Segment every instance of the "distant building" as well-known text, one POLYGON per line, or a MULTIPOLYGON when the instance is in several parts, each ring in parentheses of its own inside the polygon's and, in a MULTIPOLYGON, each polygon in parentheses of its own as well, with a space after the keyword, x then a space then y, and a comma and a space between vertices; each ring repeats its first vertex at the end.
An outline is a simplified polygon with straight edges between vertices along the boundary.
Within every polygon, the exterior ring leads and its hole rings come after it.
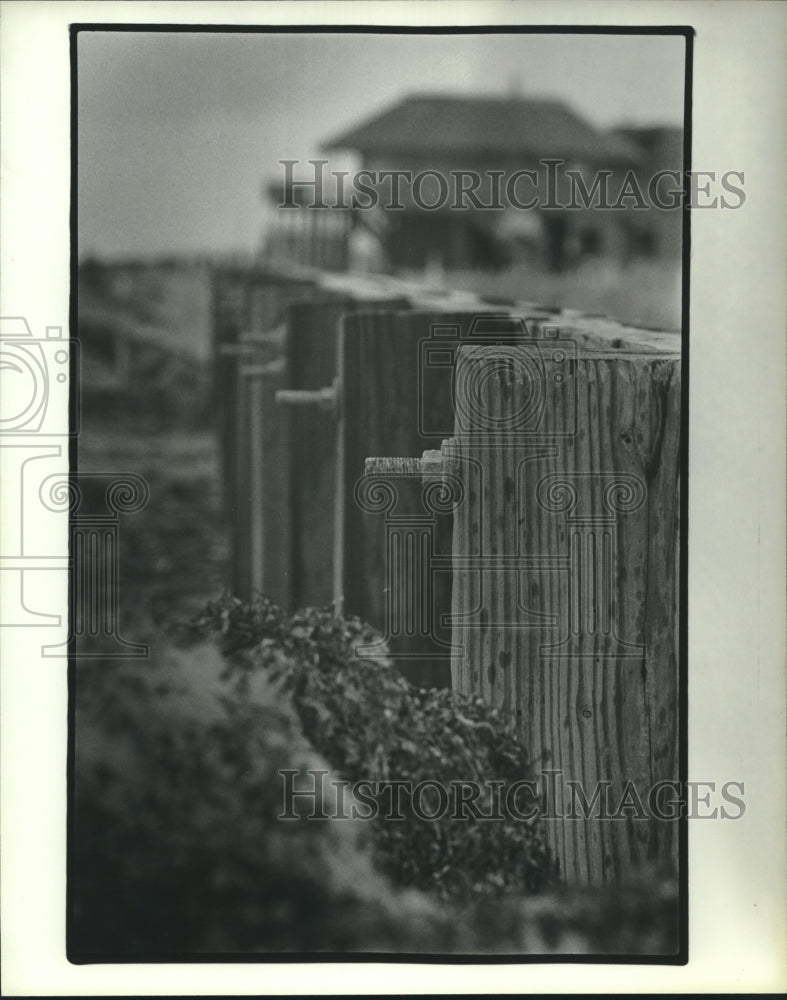
MULTIPOLYGON (((325 150, 349 149, 361 154, 364 168, 372 171, 395 170, 454 172, 464 169, 486 175, 499 170, 504 182, 520 170, 542 171, 540 202, 546 202, 543 160, 562 160, 562 169, 578 169, 590 187, 596 170, 612 170, 611 186, 621 183, 628 169, 640 166, 640 148, 622 136, 599 132, 561 101, 506 97, 412 96, 356 127, 323 143, 325 150)), ((384 240, 392 268, 421 267, 436 257, 448 268, 500 267, 516 255, 534 258, 540 263, 559 270, 583 253, 626 253, 627 242, 620 213, 539 207, 524 211, 509 204, 503 211, 483 208, 423 210, 411 204, 400 212, 387 211, 384 240)), ((513 191, 523 205, 532 199, 535 190, 523 176, 513 191)), ((483 205, 492 203, 492 179, 475 192, 483 205)), ((561 202, 568 198, 563 177, 561 202)))
MULTIPOLYGON (((615 131, 616 136, 636 146, 640 153, 641 164, 639 174, 645 185, 662 171, 671 171, 682 175, 683 163, 683 129, 663 126, 644 128, 621 128, 615 131)), ((655 208, 630 221, 633 252, 680 259, 682 242, 682 218, 680 210, 662 210, 655 208)), ((659 197, 668 204, 669 178, 660 184, 659 197)))
POLYGON ((608 201, 616 202, 632 176, 646 195, 652 170, 682 167, 681 131, 672 129, 599 131, 560 100, 485 96, 413 95, 323 143, 324 152, 350 151, 360 158, 360 173, 338 180, 326 165, 324 181, 325 202, 341 201, 345 209, 305 209, 314 192, 302 183, 311 166, 300 162, 290 184, 278 182, 268 189, 273 204, 288 200, 293 207, 279 211, 266 248, 269 253, 320 266, 352 267, 359 254, 371 269, 414 270, 436 267, 454 270, 497 269, 519 260, 559 272, 591 256, 622 261, 637 255, 680 253, 680 211, 641 210, 634 195, 620 201, 622 208, 597 207, 603 193, 593 185, 602 174, 608 201), (365 193, 354 186, 365 171, 365 193), (393 177, 409 171, 409 180, 393 177))

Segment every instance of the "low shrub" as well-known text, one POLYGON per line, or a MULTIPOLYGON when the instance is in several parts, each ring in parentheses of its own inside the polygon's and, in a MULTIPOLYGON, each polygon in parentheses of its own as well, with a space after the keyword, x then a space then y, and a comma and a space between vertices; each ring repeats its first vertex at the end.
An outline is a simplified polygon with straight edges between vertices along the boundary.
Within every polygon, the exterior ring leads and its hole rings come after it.
POLYGON ((443 913, 420 892, 396 889, 374 867, 368 828, 363 823, 282 823, 279 768, 326 768, 326 763, 305 741, 285 699, 257 684, 257 698, 243 701, 228 695, 223 658, 205 643, 188 651, 171 650, 144 665, 114 661, 79 664, 76 679, 76 750, 71 849, 71 911, 69 925, 69 955, 73 961, 126 960, 207 953, 319 951, 454 950, 456 932, 443 913))
POLYGON ((333 811, 330 780, 373 770, 386 776, 436 774, 518 775, 521 757, 486 706, 408 687, 389 664, 344 658, 357 642, 373 637, 369 628, 316 611, 288 617, 264 600, 249 606, 225 600, 208 608, 197 630, 216 634, 224 653, 205 641, 184 650, 156 641, 151 661, 77 661, 75 689, 75 764, 71 807, 69 956, 76 961, 178 958, 207 953, 390 952, 410 954, 667 954, 674 952, 677 903, 674 884, 657 881, 622 887, 527 889, 530 877, 543 882, 546 860, 536 829, 497 823, 458 822, 421 824, 411 814, 405 822, 283 822, 281 769, 327 769, 325 810, 333 811), (305 727, 347 763, 341 776, 304 736, 305 727), (407 885, 437 890, 431 894, 398 886, 379 869, 381 865, 407 885), (362 707, 376 697, 380 718, 368 718, 362 707), (462 736, 463 752, 452 737, 462 736))
MULTIPOLYGON (((371 821, 379 867, 401 885, 430 890, 444 898, 481 898, 506 892, 531 893, 543 888, 550 878, 551 864, 537 820, 477 819, 465 809, 465 818, 452 818, 453 806, 434 821, 415 814, 408 792, 424 780, 448 786, 455 781, 502 782, 506 787, 528 776, 528 761, 501 715, 481 699, 463 697, 450 691, 418 689, 409 683, 386 656, 360 655, 359 648, 380 641, 379 635, 358 619, 337 617, 330 609, 306 609, 289 617, 265 597, 246 605, 230 597, 209 604, 194 626, 199 633, 213 636, 228 657, 227 672, 241 701, 247 695, 251 678, 259 670, 267 671, 290 696, 307 740, 348 782, 408 782, 400 792, 401 820, 386 819, 392 793, 389 788, 375 792, 380 817, 371 821)), ((488 815, 490 802, 477 804, 488 815)), ((519 797, 519 808, 526 809, 525 797, 519 797)))

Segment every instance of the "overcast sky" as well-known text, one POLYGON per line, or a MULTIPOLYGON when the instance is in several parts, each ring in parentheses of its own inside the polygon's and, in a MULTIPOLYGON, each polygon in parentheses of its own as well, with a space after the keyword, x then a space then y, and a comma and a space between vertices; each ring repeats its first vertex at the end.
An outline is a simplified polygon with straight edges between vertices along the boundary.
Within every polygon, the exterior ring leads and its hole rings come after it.
MULTIPOLYGON (((319 143, 413 92, 538 95, 562 98, 594 125, 606 128, 626 124, 682 124, 684 39, 670 36, 529 35, 237 34, 80 32, 78 43, 78 100, 79 252, 115 256, 171 252, 256 250, 267 216, 261 196, 262 182, 281 176, 280 158, 306 159, 319 153, 319 143)), ((331 154, 331 167, 346 166, 331 154)))

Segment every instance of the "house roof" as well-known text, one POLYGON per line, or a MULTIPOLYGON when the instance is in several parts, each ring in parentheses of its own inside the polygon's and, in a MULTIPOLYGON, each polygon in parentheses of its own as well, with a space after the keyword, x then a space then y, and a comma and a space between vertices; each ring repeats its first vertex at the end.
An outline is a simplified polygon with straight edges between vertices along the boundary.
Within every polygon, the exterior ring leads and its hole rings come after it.
POLYGON ((682 169, 683 159, 683 128, 671 126, 652 126, 650 127, 621 127, 616 132, 617 136, 637 146, 642 152, 642 159, 653 169, 682 169))
POLYGON ((638 148, 622 136, 596 130, 561 101, 541 99, 413 95, 351 129, 323 143, 323 149, 352 149, 365 153, 438 153, 456 156, 467 154, 552 157, 606 164, 616 162, 636 164, 641 157, 638 148))

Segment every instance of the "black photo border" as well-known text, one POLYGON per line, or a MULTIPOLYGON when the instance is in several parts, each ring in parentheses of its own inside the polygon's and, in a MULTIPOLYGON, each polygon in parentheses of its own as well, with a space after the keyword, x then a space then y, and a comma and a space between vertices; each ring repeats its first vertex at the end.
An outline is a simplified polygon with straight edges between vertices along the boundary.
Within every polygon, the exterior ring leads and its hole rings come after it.
MULTIPOLYGON (((680 787, 685 789, 688 776, 688 567, 689 511, 689 335, 691 235, 688 179, 691 168, 694 27, 686 25, 473 25, 451 26, 335 24, 250 25, 232 24, 74 22, 69 26, 71 103, 70 122, 70 272, 69 329, 78 332, 78 73, 77 44, 80 33, 310 34, 449 35, 518 34, 652 36, 681 36, 685 39, 683 141, 681 357, 680 562, 679 569, 678 754, 680 787)), ((68 656, 67 838, 66 857, 66 957, 73 965, 113 964, 362 963, 474 965, 584 964, 685 966, 689 960, 688 818, 684 809, 678 823, 678 949, 673 955, 600 954, 481 954, 382 952, 203 952, 135 954, 89 953, 75 949, 73 937, 74 871, 75 719, 76 658, 73 639, 68 656)), ((76 354, 71 351, 69 477, 78 477, 78 444, 79 394, 76 354)), ((69 587, 69 608, 75 596, 69 587)))

